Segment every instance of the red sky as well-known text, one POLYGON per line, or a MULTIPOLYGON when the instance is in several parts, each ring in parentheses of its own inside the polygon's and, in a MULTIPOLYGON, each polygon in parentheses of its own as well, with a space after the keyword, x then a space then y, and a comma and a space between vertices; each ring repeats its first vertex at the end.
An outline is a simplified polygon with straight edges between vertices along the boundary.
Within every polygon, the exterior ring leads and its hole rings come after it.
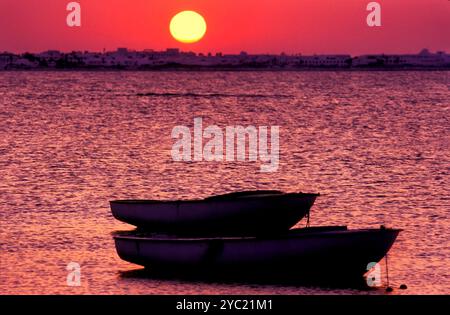
POLYGON ((418 52, 422 48, 450 51, 450 0, 377 0, 382 6, 382 28, 369 28, 366 23, 367 12, 366 7, 371 0, 78 0, 82 7, 82 28, 69 28, 66 24, 66 5, 72 0, 0 0, 0 51, 35 52, 51 49, 68 50, 112 50, 118 47, 126 47, 139 50, 149 48, 161 50, 171 46, 198 52, 214 52, 235 53, 243 50, 253 53, 348 53, 355 54, 385 52, 390 53, 418 52), (169 24, 171 17, 180 11, 188 9, 196 11, 203 15, 208 25, 208 32, 201 42, 189 45, 176 42, 169 34, 169 24))

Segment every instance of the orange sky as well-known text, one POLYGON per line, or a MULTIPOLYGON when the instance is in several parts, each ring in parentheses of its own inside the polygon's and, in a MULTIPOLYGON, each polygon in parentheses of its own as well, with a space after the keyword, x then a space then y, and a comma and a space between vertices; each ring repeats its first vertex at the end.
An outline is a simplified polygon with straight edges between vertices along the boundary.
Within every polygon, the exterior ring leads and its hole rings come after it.
POLYGON ((0 51, 33 52, 51 49, 68 50, 111 50, 121 46, 139 50, 149 48, 161 50, 171 46, 198 52, 217 52, 234 53, 243 50, 253 53, 349 53, 354 54, 384 52, 396 53, 407 52, 416 52, 425 47, 434 50, 450 50, 450 0, 379 0, 383 10, 382 28, 369 28, 366 23, 366 5, 372 0, 144 0, 78 0, 82 7, 82 27, 73 29, 66 26, 66 6, 70 0, 0 0, 0 51), (180 11, 189 9, 202 13, 208 24, 208 32, 201 42, 189 45, 178 43, 169 34, 169 24, 171 17, 180 11))

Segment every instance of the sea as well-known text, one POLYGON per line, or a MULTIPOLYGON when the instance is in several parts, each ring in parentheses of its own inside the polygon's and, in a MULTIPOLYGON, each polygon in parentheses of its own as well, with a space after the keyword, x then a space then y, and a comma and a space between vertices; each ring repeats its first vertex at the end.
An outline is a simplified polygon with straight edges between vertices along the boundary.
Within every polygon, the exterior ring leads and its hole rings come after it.
MULTIPOLYGON (((113 219, 108 202, 115 199, 195 199, 239 190, 276 189, 291 192, 317 192, 321 194, 312 208, 310 222, 311 226, 346 225, 350 228, 377 228, 383 225, 403 230, 388 255, 389 285, 394 288, 393 294, 450 294, 450 79, 448 71, 324 71, 292 72, 273 71, 219 72, 47 71, 26 72, 0 72, 0 294, 368 294, 386 294, 387 279, 385 261, 381 263, 383 287, 376 289, 234 282, 154 278, 139 272, 140 267, 121 260, 115 250, 112 233, 134 228, 113 219), (204 126, 279 126, 279 168, 273 172, 261 172, 261 161, 174 161, 171 152, 175 141, 172 137, 173 127, 181 126, 193 127, 195 118, 202 118, 204 126), (69 285, 70 263, 77 263, 81 269, 79 286, 69 285), (407 290, 397 289, 402 284, 406 284, 407 290)), ((306 226, 303 219, 297 227, 306 226)))

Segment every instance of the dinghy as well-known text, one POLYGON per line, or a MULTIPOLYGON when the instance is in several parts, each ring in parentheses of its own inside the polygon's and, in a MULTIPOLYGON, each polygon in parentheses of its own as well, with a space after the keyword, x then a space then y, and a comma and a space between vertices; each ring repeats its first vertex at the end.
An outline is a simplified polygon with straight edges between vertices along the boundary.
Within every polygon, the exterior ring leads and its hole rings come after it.
POLYGON ((320 227, 317 228, 294 229, 282 234, 265 237, 225 237, 203 238, 182 238, 163 236, 153 236, 137 232, 119 233, 114 236, 116 248, 119 256, 126 261, 146 267, 154 271, 167 271, 172 274, 191 274, 232 276, 238 278, 245 278, 253 276, 258 279, 268 277, 279 279, 299 279, 304 280, 314 278, 324 280, 361 278, 367 271, 369 263, 378 262, 386 255, 400 232, 398 229, 367 229, 349 230, 345 227, 320 227))
POLYGON ((288 230, 309 213, 310 209, 314 203, 318 194, 296 193, 286 193, 271 190, 269 191, 253 191, 233 193, 211 197, 202 200, 176 201, 132 200, 119 200, 110 202, 112 213, 115 218, 121 221, 149 231, 176 235, 227 236, 259 235, 269 233, 275 233, 288 230))

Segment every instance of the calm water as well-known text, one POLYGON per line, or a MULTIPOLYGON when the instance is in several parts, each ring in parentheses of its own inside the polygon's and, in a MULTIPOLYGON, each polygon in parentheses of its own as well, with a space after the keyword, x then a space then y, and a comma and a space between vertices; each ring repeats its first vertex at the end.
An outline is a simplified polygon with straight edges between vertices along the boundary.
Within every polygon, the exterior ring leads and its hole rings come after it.
POLYGON ((140 294, 201 293, 226 294, 383 293, 383 290, 367 291, 230 283, 204 283, 147 279, 130 272, 140 268, 117 258, 110 232, 131 228, 115 221, 110 214, 108 201, 117 198, 196 198, 239 189, 274 189, 323 193, 312 210, 312 225, 348 225, 353 228, 384 225, 405 229, 390 252, 389 266, 390 280, 394 287, 406 283, 409 289, 393 293, 412 294, 450 293, 450 257, 449 238, 450 216, 450 117, 449 72, 410 72, 336 73, 330 72, 288 73, 184 73, 82 72, 54 73, 0 72, 0 292, 26 294, 140 294), (176 163, 171 160, 171 129, 177 125, 192 126, 194 117, 203 117, 205 125, 277 125, 281 127, 280 145, 281 151, 279 172, 260 174, 258 163, 176 163), (66 265, 73 261, 82 264, 82 286, 75 288, 66 286, 66 265))

